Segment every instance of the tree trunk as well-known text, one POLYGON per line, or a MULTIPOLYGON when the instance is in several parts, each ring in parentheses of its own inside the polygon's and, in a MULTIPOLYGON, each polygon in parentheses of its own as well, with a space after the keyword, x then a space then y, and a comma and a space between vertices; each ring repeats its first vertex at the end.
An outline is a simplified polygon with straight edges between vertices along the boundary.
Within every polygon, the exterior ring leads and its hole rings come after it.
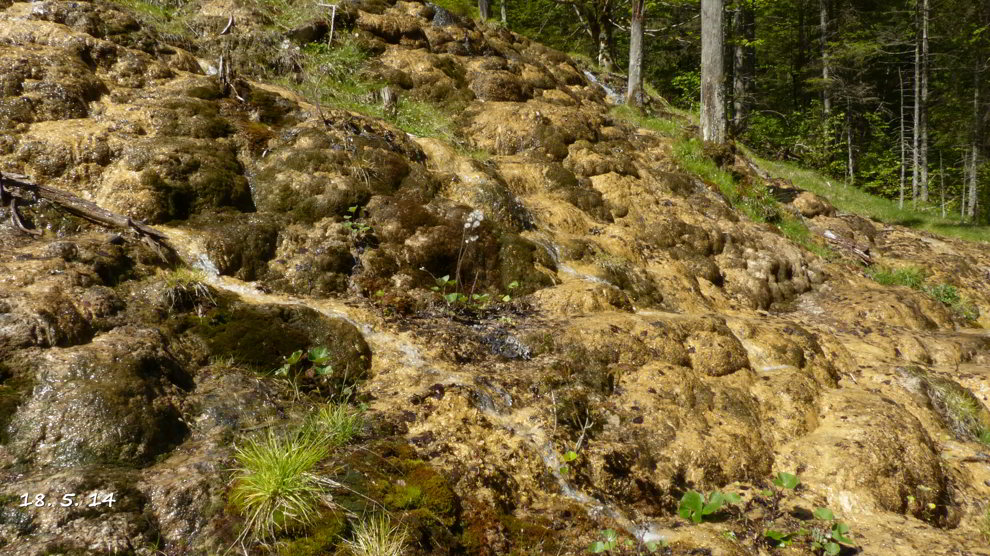
POLYGON ((643 102, 643 88, 642 78, 644 23, 644 16, 645 0, 632 0, 631 7, 629 64, 626 103, 631 106, 641 106, 643 102))
POLYGON ((940 193, 941 217, 946 218, 945 190, 944 167, 943 155, 941 149, 939 151, 939 175, 940 185, 939 189, 940 193))
POLYGON ((928 34, 929 20, 929 0, 922 0, 922 25, 921 80, 920 115, 919 123, 921 127, 920 132, 920 150, 919 156, 920 172, 920 193, 922 202, 927 202, 929 197, 928 154, 928 130, 927 122, 928 116, 927 112, 928 96, 929 38, 928 34))
POLYGON ((744 129, 749 93, 748 89, 754 67, 753 60, 753 48, 751 44, 755 36, 753 7, 749 0, 738 0, 733 19, 733 119, 733 130, 735 134, 740 134, 744 129))
POLYGON ((490 0, 478 0, 478 4, 480 15, 481 20, 484 21, 488 20, 490 16, 490 0))
POLYGON ((919 193, 920 163, 919 155, 920 151, 920 133, 921 107, 920 103, 921 93, 921 49, 920 40, 916 40, 915 49, 914 72, 914 96, 912 141, 913 139, 912 158, 912 205, 916 206, 919 193))
POLYGON ((850 185, 855 184, 855 163, 853 139, 853 122, 850 102, 847 101, 846 118, 847 159, 847 180, 850 185))
POLYGON ((725 100, 725 84, 723 24, 724 0, 702 0, 701 25, 702 30, 701 93, 701 119, 702 137, 704 141, 722 144, 726 142, 727 126, 725 100))
POLYGON ((507 24, 507 13, 506 0, 501 0, 500 3, 501 21, 503 24, 507 24))
POLYGON ((973 120, 973 127, 971 135, 970 156, 969 193, 969 200, 967 210, 967 214, 972 221, 975 217, 976 213, 979 159, 980 121, 980 73, 978 65, 974 72, 973 120))
POLYGON ((902 70, 898 67, 898 72, 900 88, 900 119, 899 123, 900 145, 900 170, 899 193, 899 208, 903 210, 905 195, 906 171, 906 140, 904 126, 905 126, 904 93, 904 83, 902 70))
POLYGON ((831 70, 828 52, 829 20, 828 0, 820 0, 820 22, 821 44, 822 71, 823 87, 823 112, 826 119, 830 117, 832 109, 832 98, 830 88, 831 70))

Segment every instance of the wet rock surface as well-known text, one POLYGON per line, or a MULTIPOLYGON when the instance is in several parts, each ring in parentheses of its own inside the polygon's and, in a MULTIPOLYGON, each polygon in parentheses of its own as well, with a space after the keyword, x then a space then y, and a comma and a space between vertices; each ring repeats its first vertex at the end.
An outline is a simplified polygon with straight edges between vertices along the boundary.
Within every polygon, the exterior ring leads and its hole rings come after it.
POLYGON ((194 35, 165 32, 133 9, 107 2, 0 2, 0 171, 19 172, 136 219, 162 225, 187 267, 160 257, 128 234, 110 234, 41 202, 20 209, 42 237, 20 234, 0 207, 0 549, 11 554, 212 553, 236 544, 243 520, 228 498, 237 445, 256 430, 305 421, 315 405, 345 393, 368 407, 360 445, 335 450, 317 470, 340 486, 316 527, 281 538, 283 554, 330 554, 352 527, 349 516, 384 507, 410 531, 409 554, 579 553, 610 526, 642 541, 665 537, 673 554, 744 554, 766 549, 758 526, 774 505, 760 493, 778 471, 797 472, 803 483, 785 503, 794 516, 826 504, 852 526, 863 554, 984 552, 979 530, 990 488, 980 435, 986 433, 990 335, 990 260, 984 247, 837 213, 826 199, 803 193, 790 202, 814 232, 829 230, 888 265, 923 266, 931 284, 953 284, 968 312, 914 288, 879 286, 854 259, 825 259, 735 212, 711 186, 675 166, 669 138, 628 125, 610 112, 602 92, 568 57, 500 28, 479 24, 424 2, 363 1, 343 3, 336 23, 369 53, 368 71, 412 101, 458 107, 452 134, 434 138, 406 133, 398 120, 361 115, 340 106, 316 106, 262 76, 290 82, 301 74, 299 43, 326 39, 324 15, 280 30, 252 3, 191 2, 180 9, 194 35), (677 516, 678 499, 688 490, 742 492, 747 502, 736 519, 687 527, 677 516), (324 347, 334 379, 305 376, 294 384, 273 374, 294 352, 324 347), (115 492, 115 504, 64 508, 46 504, 71 491, 80 500, 115 492), (216 78, 218 56, 239 49, 232 83, 216 78), (23 493, 48 495, 43 506, 21 505, 23 493), (231 35, 219 35, 233 12, 238 22, 231 35))

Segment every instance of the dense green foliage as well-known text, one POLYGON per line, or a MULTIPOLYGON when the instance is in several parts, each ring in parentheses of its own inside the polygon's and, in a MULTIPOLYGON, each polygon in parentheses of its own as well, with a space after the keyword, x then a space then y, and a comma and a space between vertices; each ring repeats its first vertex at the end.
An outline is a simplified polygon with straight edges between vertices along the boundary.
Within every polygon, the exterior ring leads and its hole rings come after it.
MULTIPOLYGON (((742 108, 733 127, 738 138, 764 156, 797 162, 883 198, 897 198, 903 183, 909 204, 926 216, 986 223, 990 217, 990 200, 987 128, 990 117, 982 100, 990 91, 977 91, 987 76, 987 53, 990 48, 990 0, 945 0, 929 6, 929 94, 925 112, 928 122, 928 201, 912 202, 912 142, 914 101, 915 49, 921 35, 920 0, 726 0, 729 49, 740 48, 738 63, 727 55, 727 79, 732 97, 735 72, 742 80, 729 109, 742 108), (959 215, 974 147, 977 152, 977 204, 971 215, 959 215), (824 3, 827 34, 822 42, 822 7, 824 3), (825 63, 830 69, 828 80, 822 76, 825 63), (831 109, 826 115, 824 100, 828 96, 831 109), (902 163, 901 132, 906 146, 902 163)), ((507 0, 508 26, 559 49, 597 59, 596 31, 610 37, 616 73, 626 66, 628 2, 620 0, 507 0), (606 12, 612 28, 595 31, 588 14, 606 12)), ((697 109, 700 83, 700 37, 699 2, 687 0, 647 1, 646 78, 660 93, 684 109, 697 109)))

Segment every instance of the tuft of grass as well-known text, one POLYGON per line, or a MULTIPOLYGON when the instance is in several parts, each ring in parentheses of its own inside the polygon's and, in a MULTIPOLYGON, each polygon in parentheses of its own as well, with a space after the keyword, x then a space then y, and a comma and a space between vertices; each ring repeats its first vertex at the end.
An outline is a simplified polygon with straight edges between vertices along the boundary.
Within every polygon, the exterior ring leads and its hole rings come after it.
POLYGON ((209 288, 206 284, 206 276, 201 270, 186 267, 181 267, 172 271, 160 273, 161 278, 165 287, 161 293, 162 301, 168 305, 170 311, 205 303, 215 306, 216 302, 209 288))
POLYGON ((906 266, 895 268, 891 268, 879 265, 873 265, 866 270, 866 275, 879 284, 889 286, 905 286, 917 290, 921 290, 924 284, 926 276, 924 270, 918 267, 910 266, 906 266))
POLYGON ((979 399, 968 389, 951 379, 935 376, 918 367, 909 367, 904 370, 910 375, 921 381, 922 389, 930 404, 943 423, 948 428, 960 439, 974 440, 990 446, 990 413, 979 399))
POLYGON ((364 418, 362 412, 345 404, 329 403, 320 408, 310 420, 308 426, 313 434, 323 438, 330 446, 340 446, 346 444, 360 433, 364 424, 364 418))
POLYGON ((408 536, 407 530, 400 525, 393 525, 387 514, 376 514, 365 519, 355 525, 353 539, 344 542, 354 556, 402 556, 408 536))
POLYGON ((269 429, 265 434, 248 439, 243 445, 236 447, 235 458, 237 465, 229 499, 246 519, 242 539, 248 536, 263 542, 273 540, 278 532, 302 528, 310 524, 320 505, 324 503, 323 489, 318 478, 309 471, 329 454, 327 445, 317 436, 303 431, 281 434, 269 429))

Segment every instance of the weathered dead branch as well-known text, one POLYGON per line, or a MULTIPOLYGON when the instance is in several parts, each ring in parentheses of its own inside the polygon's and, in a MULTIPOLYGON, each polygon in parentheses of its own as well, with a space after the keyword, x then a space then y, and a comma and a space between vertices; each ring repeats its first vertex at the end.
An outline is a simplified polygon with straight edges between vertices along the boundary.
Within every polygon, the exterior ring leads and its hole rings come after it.
POLYGON ((51 187, 30 182, 27 176, 9 173, 0 173, 0 205, 10 205, 12 224, 21 231, 34 235, 41 235, 42 231, 29 229, 25 226, 18 211, 20 202, 35 202, 43 199, 68 212, 96 224, 110 228, 128 230, 136 234, 166 261, 171 259, 175 252, 167 242, 168 237, 162 232, 142 222, 106 209, 70 193, 51 187))

